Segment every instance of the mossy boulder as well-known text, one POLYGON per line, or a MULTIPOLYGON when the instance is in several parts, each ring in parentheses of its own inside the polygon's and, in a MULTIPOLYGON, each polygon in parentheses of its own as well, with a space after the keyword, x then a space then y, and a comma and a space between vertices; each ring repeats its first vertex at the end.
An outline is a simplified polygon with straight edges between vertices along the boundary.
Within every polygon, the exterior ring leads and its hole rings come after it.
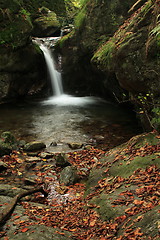
POLYGON ((86 191, 85 196, 89 201, 89 206, 91 204, 104 221, 109 221, 115 226, 120 220, 122 228, 117 229, 115 228, 117 236, 126 236, 128 227, 134 236, 134 231, 136 228, 142 231, 144 237, 149 236, 154 237, 158 236, 158 212, 160 208, 157 202, 159 195, 157 195, 157 190, 159 187, 158 177, 159 173, 160 164, 159 160, 160 138, 156 133, 150 132, 152 133, 138 135, 132 138, 126 143, 112 149, 100 160, 101 164, 99 163, 91 172, 86 185, 86 191), (154 203, 150 205, 150 198, 157 198, 154 203))
MULTIPOLYGON (((95 50, 102 44, 114 33, 127 17, 127 13, 129 9, 135 1, 121 1, 117 0, 107 1, 97 0, 99 1, 88 0, 90 1, 85 1, 81 9, 77 14, 75 18, 75 29, 68 36, 64 36, 60 42, 60 46, 59 47, 62 54, 62 58, 63 76, 66 90, 79 94, 97 94, 105 96, 108 94, 105 91, 104 81, 106 81, 106 77, 103 73, 91 65, 91 59, 95 50)), ((111 77, 109 75, 108 78, 112 83, 108 85, 117 87, 117 83, 112 81, 111 77)))
MULTIPOLYGON (((0 62, 0 101, 7 101, 16 98, 23 97, 27 95, 39 93, 47 84, 47 80, 44 59, 37 47, 35 47, 31 40, 32 32, 33 30, 34 20, 42 14, 39 10, 43 7, 48 7, 52 10, 59 16, 65 15, 65 5, 63 0, 53 1, 50 0, 46 1, 38 1, 18 0, 16 1, 12 0, 0 1, 0 49, 1 53, 0 62)), ((55 13, 54 15, 54 24, 56 21, 56 27, 60 25, 57 19, 55 22, 55 13)), ((53 16, 53 13, 50 17, 50 20, 53 16)))
POLYGON ((7 155, 11 153, 13 149, 17 149, 18 145, 18 143, 14 136, 9 132, 4 132, 1 134, 0 143, 0 156, 7 155))
POLYGON ((34 28, 32 32, 32 35, 38 37, 42 37, 53 36, 57 35, 60 36, 60 28, 61 26, 59 21, 55 12, 48 10, 50 9, 44 8, 46 9, 42 8, 38 11, 41 11, 41 13, 40 17, 36 18, 34 21, 34 28))
POLYGON ((46 147, 45 143, 36 141, 32 141, 34 142, 30 142, 25 145, 24 148, 25 151, 32 151, 30 152, 35 151, 41 150, 45 148, 46 148, 46 147))

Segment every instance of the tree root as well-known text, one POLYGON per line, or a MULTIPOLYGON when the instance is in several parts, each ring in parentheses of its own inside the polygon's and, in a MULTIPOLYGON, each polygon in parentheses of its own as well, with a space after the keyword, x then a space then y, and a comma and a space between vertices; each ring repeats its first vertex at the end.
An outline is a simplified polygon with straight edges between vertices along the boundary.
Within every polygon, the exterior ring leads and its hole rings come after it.
POLYGON ((41 192, 46 198, 48 195, 48 193, 42 188, 44 187, 38 187, 40 188, 36 188, 28 191, 25 191, 15 196, 7 206, 0 214, 0 226, 4 225, 5 223, 11 215, 15 207, 20 199, 28 195, 30 195, 37 192, 41 192))

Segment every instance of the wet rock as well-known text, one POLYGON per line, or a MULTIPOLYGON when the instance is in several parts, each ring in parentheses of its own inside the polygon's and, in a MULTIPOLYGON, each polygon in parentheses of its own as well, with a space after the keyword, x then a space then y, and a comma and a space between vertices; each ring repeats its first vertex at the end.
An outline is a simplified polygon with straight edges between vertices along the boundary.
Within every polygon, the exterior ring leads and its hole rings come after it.
POLYGON ((63 183, 65 185, 70 185, 74 184, 77 180, 78 179, 77 170, 74 166, 68 166, 66 167, 65 167, 62 171, 60 175, 60 183, 63 183))
POLYGON ((0 157, 4 155, 8 155, 12 152, 12 148, 9 146, 8 146, 2 142, 1 141, 0 139, 0 157))
POLYGON ((56 165, 62 167, 64 167, 70 165, 70 162, 69 164, 67 154, 61 153, 58 154, 54 156, 56 161, 56 165))
POLYGON ((8 132, 3 132, 1 135, 2 140, 3 138, 4 143, 12 145, 17 143, 17 141, 13 134, 11 132, 7 131, 8 132))
POLYGON ((27 157, 26 160, 28 162, 32 162, 37 161, 35 162, 42 160, 40 158, 36 157, 27 157))
POLYGON ((100 135, 95 135, 94 138, 98 141, 103 141, 104 140, 104 136, 100 135))
POLYGON ((13 186, 15 185, 4 184, 0 184, 0 195, 11 197, 15 197, 15 196, 23 191, 25 191, 24 189, 13 186))
POLYGON ((93 146, 91 145, 87 145, 83 148, 86 150, 91 150, 93 146))
POLYGON ((44 159, 48 159, 52 158, 54 154, 46 152, 42 152, 39 154, 39 158, 40 157, 44 159))
POLYGON ((46 145, 42 142, 34 141, 29 143, 28 143, 24 146, 24 150, 27 151, 34 151, 43 150, 41 149, 46 148, 46 145))
POLYGON ((57 143, 55 142, 51 142, 50 146, 57 146, 57 143))
POLYGON ((35 167, 36 165, 36 163, 34 162, 32 163, 27 163, 25 167, 25 171, 26 169, 27 171, 35 167))
POLYGON ((8 166, 7 164, 2 161, 0 161, 0 172, 6 170, 8 166))
POLYGON ((74 142, 75 143, 68 143, 68 145, 72 150, 73 148, 73 150, 82 148, 83 144, 82 143, 78 143, 74 142))
MULTIPOLYGON (((24 184, 29 185, 35 185, 37 183, 34 178, 34 177, 29 177, 31 178, 25 178, 24 180, 24 184)), ((36 178, 37 177, 35 177, 35 178, 36 178)))
POLYGON ((7 155, 9 155, 12 151, 12 150, 17 148, 17 142, 14 136, 9 132, 4 132, 1 134, 0 145, 0 156, 7 155))

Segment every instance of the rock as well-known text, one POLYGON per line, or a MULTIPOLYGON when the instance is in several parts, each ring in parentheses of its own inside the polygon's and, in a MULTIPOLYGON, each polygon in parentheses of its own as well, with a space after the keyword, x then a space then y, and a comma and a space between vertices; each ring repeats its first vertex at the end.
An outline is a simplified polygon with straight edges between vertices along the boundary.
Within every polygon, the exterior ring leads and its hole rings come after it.
POLYGON ((11 197, 15 197, 15 196, 23 191, 25 191, 24 189, 16 187, 17 186, 6 184, 0 184, 0 195, 11 197))
POLYGON ((31 176, 27 178, 28 177, 24 178, 24 183, 25 185, 29 185, 29 186, 37 184, 36 178, 37 178, 36 174, 35 176, 31 176))
POLYGON ((39 158, 40 157, 44 159, 48 159, 52 158, 54 154, 53 153, 43 152, 42 152, 39 154, 39 158))
POLYGON ((2 161, 0 161, 0 172, 6 170, 8 166, 7 164, 2 161))
MULTIPOLYGON (((29 216, 25 213, 25 208, 18 204, 15 208, 14 213, 4 226, 4 228, 6 232, 6 236, 8 239, 17 240, 54 240, 67 240, 72 239, 71 235, 72 234, 66 231, 62 231, 62 229, 55 228, 51 227, 48 227, 44 225, 38 224, 35 220, 31 220, 29 216), (25 228, 25 223, 27 224, 28 222, 32 224, 30 226, 26 225, 26 230, 28 231, 24 231, 19 230, 22 229, 21 223, 24 223, 24 227, 22 228, 25 228), (61 235, 57 232, 63 232, 63 235, 61 235), (9 228, 6 226, 9 225, 9 228), (16 231, 16 235, 14 234, 16 231)), ((6 203, 10 203, 12 201, 12 197, 0 196, 0 202, 3 206, 0 206, 0 211, 2 211, 5 207, 6 209, 6 203)), ((33 209, 39 208, 41 210, 48 208, 49 207, 42 204, 41 204, 30 202, 29 203, 33 209)), ((40 216, 39 216, 35 214, 36 218, 40 220, 40 216)))
POLYGON ((56 161, 56 165, 62 167, 64 167, 70 165, 70 162, 69 164, 67 154, 61 153, 58 154, 54 156, 56 161))
POLYGON ((46 145, 42 142, 34 141, 29 143, 28 143, 24 146, 24 150, 27 151, 34 151, 43 150, 41 149, 46 148, 46 145))
POLYGON ((4 143, 6 143, 12 145, 17 143, 17 141, 13 134, 11 132, 7 131, 8 132, 3 132, 1 135, 2 140, 3 138, 4 143))
POLYGON ((12 151, 12 150, 11 146, 8 146, 5 144, 0 140, 0 157, 4 155, 9 155, 12 151))
POLYGON ((68 145, 72 150, 73 148, 73 150, 82 148, 83 144, 82 143, 78 143, 74 142, 75 143, 68 143, 68 145))
POLYGON ((0 156, 7 155, 11 153, 13 149, 17 149, 17 141, 14 136, 13 136, 11 132, 4 132, 1 134, 0 145, 0 156))
POLYGON ((60 183, 68 186, 69 185, 73 185, 77 180, 78 179, 77 170, 74 166, 68 166, 64 168, 60 174, 60 183))
POLYGON ((103 141, 104 140, 104 136, 100 135, 95 135, 94 138, 98 141, 103 141))
POLYGON ((57 142, 51 142, 50 145, 50 147, 54 147, 57 146, 57 142))
POLYGON ((37 157, 26 157, 26 161, 29 162, 34 162, 41 161, 41 159, 37 157))
POLYGON ((54 33, 58 31, 60 36, 60 24, 58 20, 55 12, 49 10, 49 9, 43 7, 39 10, 42 13, 38 19, 37 17, 34 21, 34 28, 32 32, 32 35, 38 37, 46 37, 53 36, 54 33))

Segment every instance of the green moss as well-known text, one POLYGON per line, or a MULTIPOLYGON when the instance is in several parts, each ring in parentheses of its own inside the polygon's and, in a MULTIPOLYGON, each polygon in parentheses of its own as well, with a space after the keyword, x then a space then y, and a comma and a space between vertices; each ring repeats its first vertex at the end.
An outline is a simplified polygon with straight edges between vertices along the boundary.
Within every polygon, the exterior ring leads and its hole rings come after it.
POLYGON ((72 31, 66 35, 61 38, 55 45, 55 48, 60 47, 58 48, 63 48, 66 42, 71 38, 72 38, 73 34, 74 34, 74 30, 72 31))
POLYGON ((86 16, 86 10, 84 6, 81 11, 79 13, 75 18, 75 21, 74 22, 75 28, 79 29, 83 24, 85 20, 86 16))
POLYGON ((56 13, 52 12, 49 12, 49 10, 47 14, 40 17, 35 20, 35 24, 37 21, 38 25, 40 22, 42 27, 44 26, 45 28, 48 27, 52 26, 53 27, 60 27, 60 24, 57 18, 57 17, 56 13))
POLYGON ((95 209, 104 221, 111 220, 109 219, 114 219, 114 218, 119 216, 123 214, 123 207, 119 208, 115 207, 114 209, 112 206, 112 201, 117 198, 118 192, 119 192, 120 194, 121 190, 117 190, 119 191, 116 191, 116 194, 112 193, 111 194, 107 194, 103 193, 97 197, 93 198, 91 201, 92 204, 95 204, 99 207, 95 209))
POLYGON ((99 49, 94 55, 91 61, 96 63, 97 65, 101 65, 105 68, 110 69, 111 67, 111 63, 113 55, 115 48, 115 39, 113 38, 111 38, 108 42, 99 49))
POLYGON ((26 41, 26 33, 29 31, 31 31, 32 27, 30 23, 21 16, 17 16, 16 20, 12 21, 5 29, 1 30, 0 39, 0 43, 1 45, 4 44, 7 46, 10 46, 14 48, 24 45, 26 41))
POLYGON ((110 168, 109 173, 113 176, 118 176, 118 175, 122 177, 127 177, 131 175, 136 169, 140 168, 144 169, 148 166, 154 164, 160 167, 159 156, 158 154, 157 156, 153 154, 154 155, 151 155, 143 157, 135 157, 133 160, 129 161, 119 161, 118 163, 114 164, 114 166, 110 168))

